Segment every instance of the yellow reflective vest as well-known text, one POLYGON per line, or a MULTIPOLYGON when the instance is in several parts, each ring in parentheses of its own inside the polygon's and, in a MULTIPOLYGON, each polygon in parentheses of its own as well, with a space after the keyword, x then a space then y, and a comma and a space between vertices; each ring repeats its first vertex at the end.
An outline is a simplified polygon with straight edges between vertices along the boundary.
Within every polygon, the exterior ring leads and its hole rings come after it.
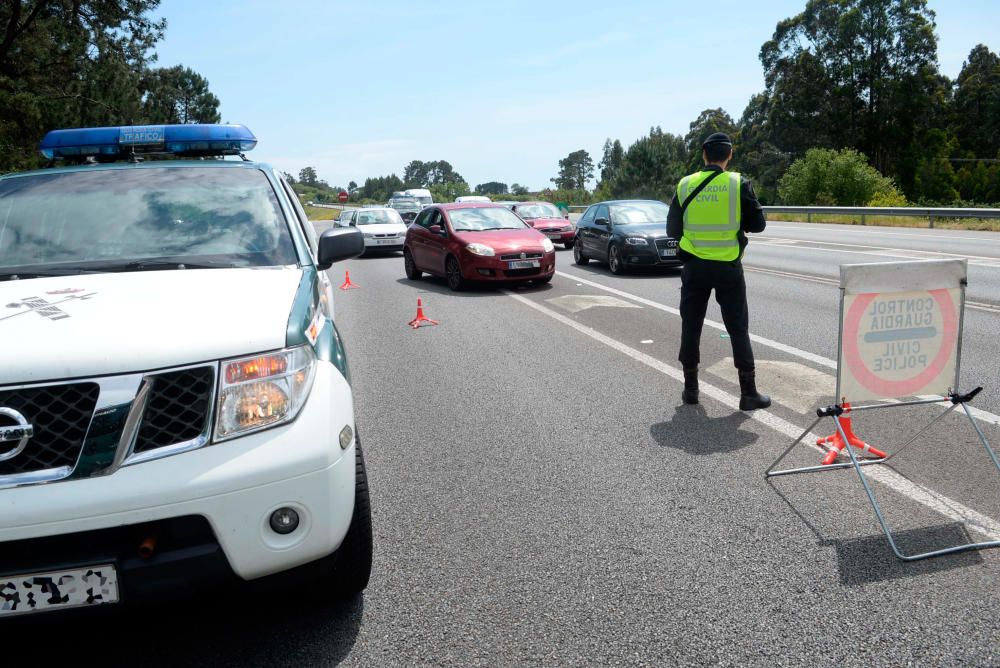
MULTIPOLYGON (((683 234, 679 244, 683 250, 699 258, 720 261, 733 261, 739 258, 740 253, 739 236, 741 216, 741 174, 734 172, 723 172, 713 178, 686 208, 683 218, 683 234)), ((687 176, 681 180, 677 188, 678 203, 683 205, 697 186, 717 172, 705 170, 687 176)))

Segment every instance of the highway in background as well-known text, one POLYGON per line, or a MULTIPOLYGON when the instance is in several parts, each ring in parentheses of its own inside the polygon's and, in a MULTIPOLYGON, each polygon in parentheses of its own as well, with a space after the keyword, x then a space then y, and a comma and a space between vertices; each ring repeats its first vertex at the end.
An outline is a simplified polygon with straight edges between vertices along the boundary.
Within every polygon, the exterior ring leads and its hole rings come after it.
MULTIPOLYGON (((761 389, 775 397, 772 409, 751 414, 736 411, 738 384, 714 304, 703 337, 702 405, 680 403, 678 271, 662 269, 615 278, 602 265, 574 266, 570 251, 557 252, 557 275, 549 286, 450 292, 442 279, 406 280, 400 255, 353 260, 330 271, 338 285, 347 269, 360 289, 336 293, 337 322, 349 353, 359 430, 368 462, 375 533, 375 570, 365 597, 341 605, 307 601, 295 590, 201 598, 134 614, 65 622, 31 621, 22 636, 60 638, 48 652, 73 654, 113 630, 114 642, 101 642, 101 658, 111 666, 141 658, 143 665, 303 666, 308 665, 636 665, 979 666, 1000 664, 1000 621, 995 612, 1000 550, 966 553, 907 565, 892 557, 853 471, 764 479, 766 467, 811 420, 813 407, 832 401, 837 334, 837 264, 877 260, 871 245, 890 258, 920 252, 968 253, 984 259, 970 270, 970 297, 984 304, 998 303, 986 286, 1000 275, 995 237, 973 233, 857 229, 775 223, 753 240, 745 261, 761 389), (410 330, 418 296, 437 327, 410 330)), ((877 477, 874 486, 905 551, 969 540, 1000 539, 1000 479, 967 423, 951 415, 877 477)), ((963 385, 984 384, 978 423, 993 442, 1000 445, 999 313, 972 309, 967 312, 963 385)), ((938 407, 915 407, 855 416, 855 430, 867 441, 890 450, 938 407)), ((822 453, 804 446, 790 458, 794 465, 818 464, 822 453)))

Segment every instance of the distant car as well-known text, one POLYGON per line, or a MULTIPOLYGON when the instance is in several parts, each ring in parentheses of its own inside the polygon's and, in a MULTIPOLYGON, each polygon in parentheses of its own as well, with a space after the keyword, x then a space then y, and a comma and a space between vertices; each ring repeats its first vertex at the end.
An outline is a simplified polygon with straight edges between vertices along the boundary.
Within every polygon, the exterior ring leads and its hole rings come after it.
POLYGON ((470 195, 468 196, 461 196, 456 198, 455 201, 457 203, 490 203, 492 202, 489 197, 483 196, 470 195))
POLYGON ((480 203, 458 203, 432 206, 422 211, 408 230, 403 251, 405 271, 409 279, 418 280, 423 272, 445 277, 451 290, 460 291, 472 281, 531 281, 548 284, 555 272, 555 254, 552 242, 503 206, 480 203))
POLYGON ((349 226, 350 220, 355 210, 351 209, 344 209, 334 223, 338 226, 345 227, 349 226))
POLYGON ((415 219, 417 214, 421 211, 422 207, 420 203, 416 198, 407 196, 395 196, 389 200, 387 206, 397 211, 405 223, 409 224, 415 219))
POLYGON ((612 273, 617 274, 625 273, 628 268, 643 266, 675 266, 680 264, 678 257, 678 239, 668 237, 666 232, 667 204, 654 200, 619 200, 601 202, 590 206, 577 223, 574 251, 574 259, 577 265, 586 265, 591 259, 607 262, 612 273))
POLYGON ((514 201, 501 201, 499 200, 492 203, 500 205, 507 207, 505 208, 512 209, 516 205, 520 204, 522 202, 514 201))
POLYGON ((565 218, 563 212, 552 203, 535 201, 536 202, 517 202, 510 208, 523 219, 555 242, 561 243, 568 249, 572 249, 575 243, 576 229, 573 223, 565 218))
POLYGON ((400 215, 396 210, 387 207, 373 208, 356 210, 348 225, 358 227, 364 237, 365 251, 366 255, 376 252, 394 252, 402 250, 406 234, 407 228, 400 215))
POLYGON ((420 188, 414 188, 403 191, 404 196, 414 197, 420 204, 422 208, 426 208, 434 203, 432 195, 428 189, 420 188))

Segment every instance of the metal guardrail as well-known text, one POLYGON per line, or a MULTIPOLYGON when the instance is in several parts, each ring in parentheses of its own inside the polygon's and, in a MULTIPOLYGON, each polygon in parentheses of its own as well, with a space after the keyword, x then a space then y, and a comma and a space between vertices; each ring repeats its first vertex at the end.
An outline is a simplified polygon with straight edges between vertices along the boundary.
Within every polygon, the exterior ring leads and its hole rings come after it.
MULTIPOLYGON (((933 228, 935 219, 1000 219, 1000 208, 959 208, 937 207, 842 207, 820 206, 763 206, 764 213, 789 214, 806 214, 806 222, 812 222, 812 216, 817 214, 859 216, 863 226, 868 216, 891 216, 927 218, 929 227, 933 228)), ((585 210, 589 205, 574 205, 567 207, 571 210, 585 210)))
POLYGON ((791 214, 805 214, 807 222, 812 222, 812 215, 817 214, 859 216, 863 226, 868 216, 879 216, 924 217, 928 218, 928 226, 933 229, 935 219, 956 219, 963 218, 986 219, 1000 219, 1000 209, 980 208, 915 207, 840 207, 818 206, 763 206, 764 213, 791 214))

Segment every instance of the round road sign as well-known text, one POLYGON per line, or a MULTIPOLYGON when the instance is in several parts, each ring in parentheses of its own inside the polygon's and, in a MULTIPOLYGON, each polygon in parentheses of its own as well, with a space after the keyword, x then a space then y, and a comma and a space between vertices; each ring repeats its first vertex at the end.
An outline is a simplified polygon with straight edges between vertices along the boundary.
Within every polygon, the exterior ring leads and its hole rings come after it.
POLYGON ((338 195, 338 200, 340 203, 344 203, 348 201, 349 196, 347 192, 343 191, 341 191, 338 195))

